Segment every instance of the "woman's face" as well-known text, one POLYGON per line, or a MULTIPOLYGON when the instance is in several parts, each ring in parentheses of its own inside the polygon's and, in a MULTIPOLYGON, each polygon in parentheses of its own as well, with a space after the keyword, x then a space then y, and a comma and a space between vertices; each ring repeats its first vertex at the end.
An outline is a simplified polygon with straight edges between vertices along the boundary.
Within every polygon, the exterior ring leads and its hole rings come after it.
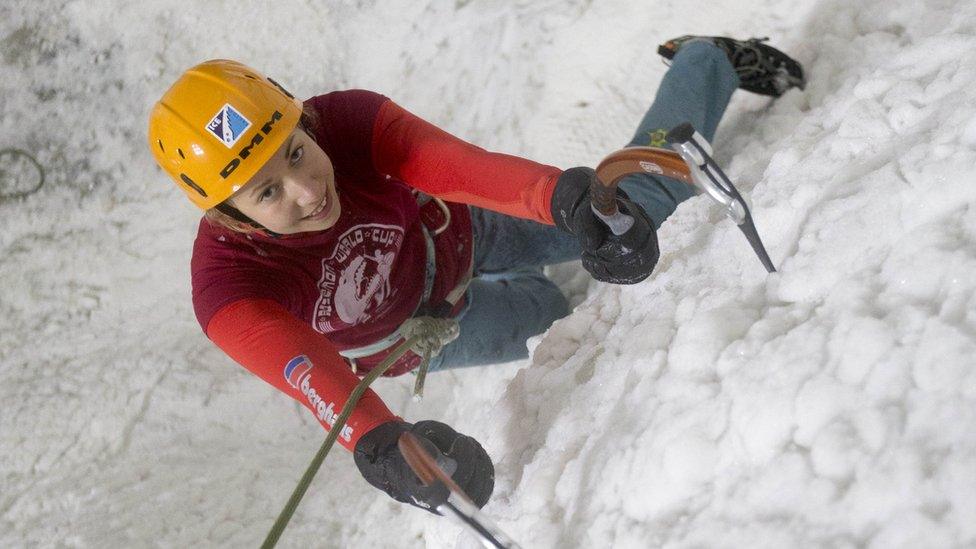
POLYGON ((332 163, 325 153, 301 127, 297 127, 283 144, 246 185, 228 199, 228 203, 250 218, 271 231, 281 234, 290 234, 328 229, 336 223, 340 214, 340 206, 336 189, 332 163))

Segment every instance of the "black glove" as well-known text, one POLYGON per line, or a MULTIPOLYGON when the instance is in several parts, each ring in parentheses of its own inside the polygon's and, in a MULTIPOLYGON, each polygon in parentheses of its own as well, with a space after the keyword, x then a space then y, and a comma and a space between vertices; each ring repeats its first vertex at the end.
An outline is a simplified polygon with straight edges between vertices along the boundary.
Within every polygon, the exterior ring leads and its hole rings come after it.
POLYGON ((567 169, 558 179, 551 201, 551 212, 557 227, 578 237, 582 250, 581 258, 584 268, 597 280, 618 284, 633 284, 648 278, 659 259, 659 249, 654 225, 641 206, 630 201, 622 190, 617 190, 617 204, 620 211, 634 218, 634 225, 622 235, 615 235, 592 210, 589 189, 596 176, 595 171, 585 167, 567 169))
POLYGON ((438 464, 454 480, 480 509, 486 504, 494 488, 494 468, 488 455, 475 439, 458 433, 445 424, 434 421, 423 421, 413 424, 400 421, 391 421, 374 428, 361 437, 355 447, 354 460, 363 477, 373 486, 385 492, 395 500, 417 506, 437 514, 436 508, 447 500, 448 489, 439 482, 432 487, 425 486, 410 468, 398 448, 397 441, 403 432, 408 431, 419 437, 422 445, 437 460, 438 464))

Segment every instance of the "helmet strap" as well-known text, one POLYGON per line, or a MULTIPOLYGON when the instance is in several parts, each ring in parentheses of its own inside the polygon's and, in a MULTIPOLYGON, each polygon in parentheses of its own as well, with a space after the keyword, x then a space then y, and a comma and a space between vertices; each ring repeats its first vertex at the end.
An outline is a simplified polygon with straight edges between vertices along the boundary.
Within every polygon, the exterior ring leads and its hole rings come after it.
POLYGON ((280 237, 281 235, 270 230, 241 212, 237 209, 225 203, 221 203, 214 206, 218 211, 230 217, 235 220, 257 229, 263 230, 270 236, 274 238, 280 237))

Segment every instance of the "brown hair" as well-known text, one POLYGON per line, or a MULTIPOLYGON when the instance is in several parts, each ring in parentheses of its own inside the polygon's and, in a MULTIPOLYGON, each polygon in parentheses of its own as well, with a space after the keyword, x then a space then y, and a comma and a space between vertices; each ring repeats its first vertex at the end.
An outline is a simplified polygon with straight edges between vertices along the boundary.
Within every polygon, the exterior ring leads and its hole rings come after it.
MULTIPOLYGON (((246 222, 220 210, 224 208, 234 208, 229 204, 225 201, 205 211, 203 216, 212 225, 242 233, 250 233, 265 229, 255 222, 246 222)), ((298 126, 315 141, 318 141, 316 137, 319 127, 320 120, 317 114, 310 106, 306 105, 298 122, 298 126)), ((246 218, 242 213, 241 217, 246 218)))

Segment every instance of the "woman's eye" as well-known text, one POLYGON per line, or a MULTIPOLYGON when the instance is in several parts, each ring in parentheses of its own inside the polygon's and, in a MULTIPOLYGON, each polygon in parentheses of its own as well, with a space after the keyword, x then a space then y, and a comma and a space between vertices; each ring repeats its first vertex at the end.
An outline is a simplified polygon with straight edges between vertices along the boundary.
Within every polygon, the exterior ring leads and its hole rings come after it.
POLYGON ((259 197, 259 201, 265 201, 273 198, 276 192, 276 185, 271 185, 264 189, 264 190, 259 197))
POLYGON ((299 146, 292 151, 290 159, 290 163, 293 165, 298 163, 301 159, 303 155, 303 146, 299 146))

